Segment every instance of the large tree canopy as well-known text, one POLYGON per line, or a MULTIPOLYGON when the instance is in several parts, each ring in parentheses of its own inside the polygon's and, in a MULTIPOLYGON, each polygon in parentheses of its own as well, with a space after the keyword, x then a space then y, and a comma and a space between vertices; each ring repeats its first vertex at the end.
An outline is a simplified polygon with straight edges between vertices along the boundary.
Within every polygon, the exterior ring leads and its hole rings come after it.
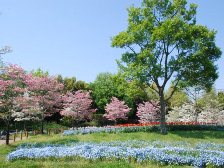
POLYGON ((193 4, 187 5, 187 0, 143 0, 141 7, 135 7, 133 6, 128 9, 129 14, 127 30, 121 32, 112 39, 112 46, 123 48, 127 50, 122 56, 122 60, 118 63, 123 70, 131 79, 135 78, 150 85, 155 84, 157 88, 155 90, 158 94, 160 98, 161 124, 161 133, 166 133, 165 120, 165 103, 173 94, 180 83, 184 86, 202 85, 209 88, 218 77, 217 68, 214 62, 221 56, 221 52, 215 43, 215 36, 216 32, 214 30, 210 30, 205 26, 196 24, 196 11, 197 5, 193 4), (164 94, 165 87, 169 81, 172 80, 174 88, 169 97, 165 99, 164 94))

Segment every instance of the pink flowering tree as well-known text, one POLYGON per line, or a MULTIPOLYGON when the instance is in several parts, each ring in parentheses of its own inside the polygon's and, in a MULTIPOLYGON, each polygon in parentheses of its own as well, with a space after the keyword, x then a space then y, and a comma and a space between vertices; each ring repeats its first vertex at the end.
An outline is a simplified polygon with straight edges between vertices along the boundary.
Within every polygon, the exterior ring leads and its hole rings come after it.
POLYGON ((2 67, 0 75, 0 118, 4 120, 6 124, 7 135, 6 138, 6 144, 9 144, 9 129, 10 123, 12 120, 12 113, 14 113, 16 109, 16 98, 24 94, 26 85, 24 81, 25 81, 27 76, 24 70, 20 67, 16 65, 8 65, 10 66, 6 66, 2 67))
POLYGON ((44 120, 46 116, 50 116, 55 113, 58 112, 56 107, 60 104, 62 103, 62 98, 61 93, 63 90, 63 84, 59 83, 55 77, 45 76, 35 76, 32 74, 27 75, 29 76, 26 82, 28 86, 28 93, 31 98, 36 101, 38 105, 40 110, 41 115, 38 116, 40 117, 39 119, 41 122, 41 131, 43 134, 44 126, 44 120))
POLYGON ((89 91, 87 92, 80 90, 79 90, 74 93, 74 94, 71 92, 67 92, 66 95, 63 96, 64 104, 64 110, 63 110, 60 112, 62 116, 65 116, 72 119, 73 130, 74 129, 75 122, 77 126, 78 122, 78 121, 91 119, 93 114, 96 110, 96 109, 91 108, 93 100, 92 99, 89 91))
POLYGON ((136 115, 140 118, 139 119, 138 121, 141 123, 154 122, 156 122, 160 120, 160 118, 159 103, 155 102, 144 102, 143 104, 139 104, 138 106, 136 115))
POLYGON ((127 104, 126 106, 124 101, 119 101, 116 97, 112 97, 112 98, 110 103, 106 105, 105 109, 106 113, 103 116, 109 120, 111 121, 115 121, 115 125, 117 121, 119 119, 124 119, 124 120, 128 119, 127 115, 130 111, 132 109, 127 106, 127 104))

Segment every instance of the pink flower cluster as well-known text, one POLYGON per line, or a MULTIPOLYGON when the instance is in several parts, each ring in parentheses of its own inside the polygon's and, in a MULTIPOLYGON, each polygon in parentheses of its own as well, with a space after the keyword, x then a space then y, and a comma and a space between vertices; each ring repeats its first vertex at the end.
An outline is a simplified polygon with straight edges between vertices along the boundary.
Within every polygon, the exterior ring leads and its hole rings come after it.
MULTIPOLYGON (((43 113, 43 117, 49 114, 54 112, 53 108, 61 101, 61 93, 60 93, 63 89, 63 85, 57 82, 56 78, 47 76, 41 77, 37 77, 32 74, 27 74, 22 68, 17 65, 10 65, 2 68, 2 72, 0 75, 0 106, 7 106, 11 112, 11 113, 15 112, 15 109, 22 109, 22 112, 28 113, 34 109, 39 113, 41 112, 43 113)), ((7 115, 10 113, 6 113, 3 115, 7 115)))
POLYGON ((139 122, 142 123, 155 122, 160 120, 160 116, 159 103, 157 102, 144 102, 143 104, 139 104, 139 106, 138 106, 136 115, 139 117, 139 122))
POLYGON ((64 110, 61 111, 61 115, 73 118, 74 119, 84 120, 89 119, 93 116, 91 115, 97 110, 92 108, 91 107, 93 102, 89 91, 85 92, 81 90, 79 90, 74 93, 74 94, 70 92, 66 93, 67 94, 63 96, 64 106, 64 110))
POLYGON ((105 110, 106 110, 106 114, 105 112, 104 117, 108 119, 108 120, 115 121, 118 119, 127 119, 127 115, 130 111, 132 109, 127 106, 127 104, 126 106, 124 101, 119 101, 116 97, 112 97, 111 102, 112 103, 107 104, 105 110))

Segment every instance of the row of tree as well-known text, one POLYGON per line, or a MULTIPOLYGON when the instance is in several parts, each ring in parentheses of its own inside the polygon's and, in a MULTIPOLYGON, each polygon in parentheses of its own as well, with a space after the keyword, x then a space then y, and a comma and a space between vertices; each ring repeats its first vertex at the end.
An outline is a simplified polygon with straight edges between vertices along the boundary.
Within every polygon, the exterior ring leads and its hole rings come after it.
MULTIPOLYGON (((101 82, 99 86, 95 83, 88 86, 86 84, 82 85, 83 90, 75 90, 80 88, 75 87, 76 83, 74 78, 67 78, 59 81, 60 77, 53 77, 39 69, 28 73, 20 67, 16 65, 9 65, 7 66, 1 66, 0 83, 0 117, 6 122, 7 135, 6 142, 8 145, 9 137, 9 132, 11 121, 40 121, 42 124, 42 134, 43 132, 43 123, 46 118, 55 114, 58 114, 66 117, 72 120, 73 126, 80 121, 91 121, 93 114, 97 111, 94 107, 91 95, 90 87, 98 87, 103 86, 101 82), (75 81, 73 82, 65 82, 67 81, 75 81)), ((99 89, 94 90, 94 96, 96 97, 95 106, 99 106, 99 114, 105 109, 106 113, 104 117, 115 122, 119 119, 128 119, 127 115, 131 109, 122 101, 118 100, 115 96, 119 94, 118 89, 113 86, 115 92, 111 94, 110 88, 105 86, 108 90, 103 92, 104 94, 98 94, 99 89), (107 100, 100 96, 108 97, 108 99, 112 97, 110 104, 107 100), (105 100, 104 104, 96 100, 105 100)))
MULTIPOLYGON (((142 5, 138 7, 131 6, 128 10, 128 26, 126 30, 121 32, 116 36, 112 38, 112 46, 122 48, 126 50, 118 64, 121 72, 116 75, 106 74, 100 74, 94 82, 88 86, 83 82, 79 82, 72 78, 63 79, 60 75, 57 79, 43 75, 39 75, 34 73, 26 74, 21 68, 14 66, 6 67, 1 74, 1 104, 3 104, 3 111, 12 112, 15 107, 14 102, 19 102, 18 97, 26 93, 27 97, 34 96, 32 105, 36 103, 42 112, 42 119, 53 109, 62 109, 61 103, 53 103, 59 98, 58 92, 65 94, 69 91, 73 96, 75 90, 80 89, 86 90, 90 89, 95 105, 100 113, 104 113, 104 108, 113 96, 125 101, 131 109, 130 115, 134 117, 137 110, 137 104, 150 100, 158 100, 159 104, 160 126, 162 134, 166 134, 166 114, 169 106, 173 107, 176 102, 174 100, 175 92, 184 103, 188 98, 182 90, 186 88, 194 97, 189 99, 196 102, 197 98, 195 93, 202 88, 207 90, 211 89, 214 82, 218 77, 217 67, 215 63, 221 56, 221 50, 215 45, 215 37, 216 33, 214 30, 210 30, 205 26, 196 24, 196 13, 197 5, 193 4, 187 4, 187 0, 143 0, 142 5), (171 88, 167 94, 166 87, 171 84, 171 88)), ((26 106, 20 109, 30 108, 26 106)), ((70 99, 67 103, 72 102, 70 99)), ((66 107, 67 110, 72 108, 66 107)), ((66 110, 64 114, 68 113, 66 110)))

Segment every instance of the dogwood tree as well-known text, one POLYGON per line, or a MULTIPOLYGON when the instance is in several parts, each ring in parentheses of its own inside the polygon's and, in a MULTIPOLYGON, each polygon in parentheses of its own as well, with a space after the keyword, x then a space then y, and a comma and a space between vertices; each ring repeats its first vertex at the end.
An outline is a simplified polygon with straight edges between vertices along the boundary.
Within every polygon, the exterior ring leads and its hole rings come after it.
POLYGON ((124 101, 122 101, 118 100, 116 97, 112 97, 110 103, 106 105, 105 109, 106 113, 103 116, 109 120, 114 121, 115 121, 115 124, 118 119, 126 119, 124 120, 128 119, 127 114, 130 112, 131 108, 130 109, 127 105, 126 106, 124 101))
POLYGON ((170 111, 169 112, 166 116, 166 121, 169 122, 197 122, 198 112, 197 113, 195 106, 193 104, 187 103, 189 104, 183 104, 182 106, 178 107, 172 107, 174 108, 170 111))
POLYGON ((78 123, 78 121, 83 120, 87 120, 91 119, 93 114, 96 110, 91 107, 93 101, 90 95, 90 92, 88 91, 77 90, 74 94, 72 92, 68 92, 63 96, 64 108, 60 113, 63 117, 64 116, 71 118, 73 122, 72 124, 74 130, 74 125, 78 123))
POLYGON ((15 101, 17 97, 23 95, 25 91, 25 87, 26 85, 24 81, 25 81, 27 76, 24 70, 20 67, 16 65, 10 65, 8 66, 2 67, 2 71, 0 75, 0 118, 1 118, 5 121, 6 125, 7 134, 6 139, 6 144, 9 144, 9 129, 10 123, 12 119, 12 113, 14 113, 16 109, 16 101, 15 101))
POLYGON ((155 122, 160 120, 160 118, 159 103, 157 102, 145 102, 143 103, 138 105, 137 112, 136 114, 139 118, 139 120, 138 120, 140 123, 155 122))
POLYGON ((60 104, 62 103, 61 91, 63 90, 63 84, 59 83, 55 77, 47 76, 46 75, 42 76, 34 76, 33 74, 29 74, 27 79, 26 82, 26 83, 28 87, 28 92, 29 96, 33 99, 38 103, 41 114, 39 118, 42 124, 41 132, 43 133, 43 123, 44 119, 46 116, 50 116, 56 112, 58 112, 56 107, 60 104))

